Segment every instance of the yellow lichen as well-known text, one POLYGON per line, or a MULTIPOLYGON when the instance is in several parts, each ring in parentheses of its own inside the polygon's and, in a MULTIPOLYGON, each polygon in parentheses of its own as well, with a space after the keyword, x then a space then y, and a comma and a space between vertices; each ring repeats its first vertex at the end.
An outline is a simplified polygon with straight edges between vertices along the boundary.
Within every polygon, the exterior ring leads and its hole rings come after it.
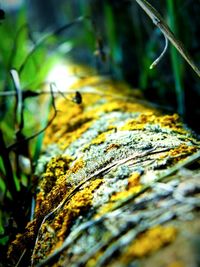
POLYGON ((95 218, 98 218, 105 214, 109 212, 113 209, 114 205, 114 203, 113 202, 109 202, 105 204, 99 209, 99 210, 97 214, 96 213, 95 218))
POLYGON ((183 134, 183 135, 187 133, 187 131, 183 128, 183 124, 180 122, 180 118, 178 114, 172 114, 174 115, 170 115, 158 116, 156 119, 156 123, 160 124, 161 127, 170 129, 171 130, 178 133, 183 134))
POLYGON ((116 202, 129 197, 130 196, 137 193, 142 189, 142 184, 141 186, 139 182, 140 174, 137 172, 135 172, 131 174, 131 175, 128 179, 128 183, 127 187, 124 191, 118 192, 112 195, 108 203, 107 203, 101 207, 96 217, 97 218, 102 215, 112 210, 116 203, 116 202))
POLYGON ((70 180, 70 175, 77 172, 78 170, 83 168, 85 163, 81 158, 75 162, 75 164, 71 167, 69 167, 69 163, 73 160, 71 157, 65 156, 59 156, 54 158, 48 163, 46 172, 44 175, 43 179, 41 182, 40 191, 37 195, 36 202, 35 214, 38 216, 44 216, 51 210, 56 207, 66 194, 67 190, 71 190, 72 185, 70 184, 74 182, 70 180), (52 182, 47 179, 50 177, 46 175, 46 173, 49 175, 50 172, 54 177, 52 182), (48 189, 51 187, 51 190, 48 189))
POLYGON ((96 138, 91 141, 91 144, 93 144, 97 145, 102 143, 106 140, 106 136, 111 132, 113 131, 109 131, 107 132, 106 132, 99 134, 96 138))
POLYGON ((106 139, 106 133, 102 133, 100 134, 95 138, 91 141, 91 145, 97 145, 103 143, 106 139))
POLYGON ((87 122, 87 123, 82 124, 80 127, 73 132, 71 132, 64 134, 64 136, 60 138, 60 139, 58 143, 60 148, 64 150, 72 143, 78 139, 85 131, 87 131, 90 126, 91 126, 91 122, 87 122))
MULTIPOLYGON (((98 145, 105 142, 106 140, 107 135, 111 134, 112 132, 113 134, 113 129, 111 129, 107 131, 99 134, 96 138, 92 139, 92 141, 83 147, 82 151, 84 152, 84 151, 88 150, 91 146, 92 145, 98 145)), ((116 146, 117 148, 117 145, 116 146)))
POLYGON ((85 166, 85 163, 81 157, 80 159, 78 159, 70 169, 68 173, 67 172, 68 175, 72 173, 76 173, 77 172, 85 166))
POLYGON ((130 177, 128 179, 128 188, 131 188, 136 186, 139 185, 140 178, 141 174, 137 172, 133 172, 135 173, 132 173, 130 177))
MULTIPOLYGON (((44 144, 47 145, 53 143, 55 143, 59 145, 61 149, 66 149, 69 145, 80 137, 91 126, 92 122, 104 113, 115 111, 136 112, 147 112, 153 109, 127 99, 123 99, 113 98, 112 93, 117 91, 115 85, 120 88, 119 94, 125 95, 130 93, 130 88, 120 83, 116 83, 108 80, 104 80, 100 79, 100 87, 106 87, 106 94, 108 95, 103 97, 107 101, 103 103, 98 103, 98 101, 102 99, 102 94, 83 93, 83 101, 81 105, 78 105, 69 100, 61 98, 56 101, 56 107, 58 111, 56 117, 53 121, 50 128, 49 126, 45 133, 44 144), (111 95, 109 95, 110 91, 111 95)), ((92 79, 86 79, 79 81, 77 85, 72 86, 72 93, 80 87, 84 87, 87 83, 98 86, 99 88, 98 79, 94 78, 92 79)))
POLYGON ((111 201, 117 201, 121 199, 129 197, 129 196, 139 192, 140 191, 142 187, 139 182, 140 180, 140 173, 136 172, 135 172, 131 174, 131 175, 128 179, 128 185, 125 191, 118 192, 111 197, 111 201))
POLYGON ((46 171, 43 175, 40 185, 40 190, 45 194, 49 193, 53 186, 58 183, 58 179, 59 180, 61 176, 65 175, 67 171, 69 168, 69 163, 74 159, 68 156, 58 156, 53 158, 50 161, 47 165, 46 171))
MULTIPOLYGON (((25 230, 23 234, 17 234, 15 239, 10 245, 8 249, 7 256, 12 261, 18 261, 21 255, 22 251, 26 250, 27 248, 30 244, 34 240, 36 231, 37 231, 37 227, 38 223, 37 219, 35 219, 31 221, 26 225, 25 230)), ((14 265, 16 265, 15 263, 14 265)))
POLYGON ((166 128, 178 133, 182 134, 186 134, 187 132, 183 127, 182 123, 181 123, 178 115, 176 114, 171 115, 159 116, 158 115, 153 113, 154 112, 144 112, 141 114, 136 118, 128 120, 119 130, 144 130, 146 125, 148 124, 155 125, 160 125, 161 128, 166 128))
POLYGON ((116 149, 120 147, 120 146, 121 145, 117 144, 111 143, 113 144, 108 145, 105 150, 107 152, 113 149, 116 149))
POLYGON ((86 264, 85 267, 95 267, 97 263, 98 257, 99 259, 101 255, 102 257, 103 251, 99 251, 89 259, 86 264))
POLYGON ((171 263, 168 265, 166 266, 169 267, 185 267, 185 263, 182 261, 176 260, 178 261, 175 261, 171 263))
POLYGON ((153 123, 155 120, 156 116, 151 112, 145 112, 147 113, 140 114, 137 118, 131 119, 130 119, 118 130, 140 130, 144 129, 144 126, 148 123, 153 123))
POLYGON ((179 156, 180 157, 184 157, 186 155, 191 155, 191 154, 196 152, 197 151, 197 147, 193 146, 189 146, 185 144, 181 144, 181 145, 174 149, 171 149, 168 153, 170 156, 175 157, 179 156))
MULTIPOLYGON (((49 126, 45 132, 44 143, 46 145, 53 143, 56 143, 63 135, 67 130, 68 128, 68 123, 79 115, 82 114, 83 109, 83 105, 78 105, 72 102, 64 100, 65 99, 59 99, 56 106, 58 110, 57 115, 53 121, 50 128, 49 126), (59 126, 62 125, 62 127, 59 126)), ((50 116, 52 117, 52 113, 50 116)), ((54 111, 50 112, 53 113, 54 111)))
MULTIPOLYGON (((97 179, 93 181, 92 181, 89 186, 76 193, 64 207, 62 211, 57 215, 51 227, 56 233, 57 238, 59 239, 59 243, 56 242, 56 247, 65 238, 66 234, 69 230, 69 228, 71 225, 72 221, 76 219, 79 215, 87 210, 88 210, 92 203, 93 195, 94 190, 99 187, 99 186, 102 182, 102 179, 97 179)), ((56 248, 54 247, 53 246, 52 251, 56 248)))
POLYGON ((176 227, 172 226, 163 226, 159 225, 152 228, 138 236, 138 238, 128 247, 127 251, 123 255, 123 260, 127 262, 135 258, 140 258, 148 255, 156 251, 162 247, 174 241, 176 237, 177 233, 176 227))
POLYGON ((103 78, 99 76, 95 76, 93 75, 89 77, 87 74, 87 77, 80 79, 70 87, 73 90, 79 90, 82 88, 87 87, 85 86, 90 87, 94 90, 95 90, 100 93, 104 92, 107 94, 115 94, 119 96, 129 95, 137 95, 138 97, 138 90, 135 94, 135 91, 131 90, 131 89, 128 85, 123 82, 115 81, 108 79, 103 78), (105 91, 105 87, 106 89, 106 93, 105 91))
POLYGON ((109 101, 99 107, 97 112, 100 114, 103 112, 107 113, 109 112, 116 111, 133 112, 146 112, 151 111, 151 108, 143 106, 143 105, 134 102, 130 102, 122 100, 117 100, 109 99, 109 101))
POLYGON ((140 192, 140 191, 142 187, 141 185, 136 185, 138 186, 130 187, 129 189, 119 192, 115 194, 111 197, 111 201, 114 201, 115 202, 121 199, 124 199, 136 193, 140 192))

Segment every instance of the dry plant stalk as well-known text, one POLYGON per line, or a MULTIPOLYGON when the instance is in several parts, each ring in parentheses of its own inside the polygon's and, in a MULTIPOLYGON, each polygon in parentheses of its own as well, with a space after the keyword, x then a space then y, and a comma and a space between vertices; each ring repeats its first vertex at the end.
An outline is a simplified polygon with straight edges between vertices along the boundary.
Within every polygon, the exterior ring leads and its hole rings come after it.
MULTIPOLYGON (((198 67, 196 66, 191 57, 184 47, 183 45, 175 36, 160 14, 148 1, 144 0, 135 0, 137 3, 146 13, 151 19, 154 24, 159 28, 164 35, 172 44, 178 51, 191 67, 198 76, 199 78, 200 76, 200 71, 198 67)), ((162 58, 166 50, 167 44, 167 42, 164 50, 160 57, 149 67, 152 68, 153 68, 155 64, 157 64, 162 58)))

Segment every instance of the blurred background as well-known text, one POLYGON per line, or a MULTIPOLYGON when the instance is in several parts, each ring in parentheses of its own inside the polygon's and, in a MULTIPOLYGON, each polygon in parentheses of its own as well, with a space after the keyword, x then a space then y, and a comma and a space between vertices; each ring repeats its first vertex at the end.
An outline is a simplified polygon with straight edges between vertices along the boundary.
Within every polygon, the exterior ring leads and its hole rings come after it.
MULTIPOLYGON (((15 50, 24 49, 24 53, 28 53, 30 46, 37 42, 39 38, 47 32, 58 29, 81 16, 85 17, 81 23, 76 23, 71 27, 52 36, 51 40, 43 44, 43 53, 48 51, 48 57, 53 57, 57 52, 65 59, 71 58, 78 63, 84 63, 96 69, 97 73, 104 75, 109 75, 116 79, 124 80, 134 88, 139 88, 144 94, 147 99, 163 106, 167 109, 178 112, 189 126, 198 132, 200 128, 198 120, 200 110, 199 106, 200 84, 196 75, 170 44, 167 53, 157 67, 152 70, 148 67, 162 52, 164 45, 164 38, 159 29, 155 27, 149 18, 134 0, 53 0, 0 0, 1 7, 5 12, 5 20, 1 22, 0 31, 1 40, 0 49, 0 60, 1 68, 6 65, 5 58, 11 53, 11 49, 15 42, 17 33, 22 25, 27 23, 26 29, 21 29, 21 33, 18 33, 18 38, 27 41, 15 50), (2 31, 5 25, 6 30, 2 31), (7 43, 3 44, 6 38, 7 43)), ((172 30, 181 41, 189 52, 198 67, 200 63, 200 43, 198 39, 198 30, 200 26, 199 16, 200 12, 200 0, 169 0, 163 1, 151 0, 150 3, 161 13, 172 30)), ((23 59, 23 53, 21 50, 19 58, 13 60, 11 65, 18 68, 23 59)), ((38 82, 37 77, 33 78, 31 73, 27 71, 28 78, 23 73, 21 78, 33 82, 38 82)), ((3 77, 1 69, 0 80, 3 77)), ((31 67, 25 66, 27 70, 31 67)), ((41 61, 39 65, 45 63, 41 61)))

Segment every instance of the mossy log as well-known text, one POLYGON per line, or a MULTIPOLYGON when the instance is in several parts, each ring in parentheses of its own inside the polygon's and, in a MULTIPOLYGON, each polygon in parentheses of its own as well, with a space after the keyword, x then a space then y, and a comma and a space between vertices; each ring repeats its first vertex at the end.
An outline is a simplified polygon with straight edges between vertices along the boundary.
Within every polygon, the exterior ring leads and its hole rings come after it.
POLYGON ((130 89, 125 85, 102 77, 82 78, 71 87, 72 95, 78 90, 82 96, 82 103, 78 104, 60 96, 56 100, 57 115, 50 127, 45 132, 43 152, 37 164, 36 173, 38 180, 34 218, 28 223, 24 233, 19 234, 9 247, 8 255, 11 265, 20 264, 26 260, 26 266, 85 266, 89 267, 112 266, 143 266, 166 267, 199 266, 200 256, 200 236, 199 210, 200 204, 199 194, 200 190, 199 173, 200 144, 197 139, 181 122, 177 114, 166 115, 137 96, 136 91, 130 89))

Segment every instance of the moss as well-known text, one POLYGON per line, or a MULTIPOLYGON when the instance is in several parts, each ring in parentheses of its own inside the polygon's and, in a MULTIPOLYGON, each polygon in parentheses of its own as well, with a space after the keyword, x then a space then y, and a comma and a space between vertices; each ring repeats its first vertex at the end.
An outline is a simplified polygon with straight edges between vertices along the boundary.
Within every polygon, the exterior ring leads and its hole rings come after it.
POLYGON ((137 239, 133 241, 133 243, 128 247, 126 252, 124 253, 122 257, 123 261, 128 262, 136 258, 141 258, 146 256, 158 250, 162 247, 174 241, 176 237, 177 233, 177 229, 175 227, 171 226, 164 226, 158 225, 154 227, 139 235, 137 239))

